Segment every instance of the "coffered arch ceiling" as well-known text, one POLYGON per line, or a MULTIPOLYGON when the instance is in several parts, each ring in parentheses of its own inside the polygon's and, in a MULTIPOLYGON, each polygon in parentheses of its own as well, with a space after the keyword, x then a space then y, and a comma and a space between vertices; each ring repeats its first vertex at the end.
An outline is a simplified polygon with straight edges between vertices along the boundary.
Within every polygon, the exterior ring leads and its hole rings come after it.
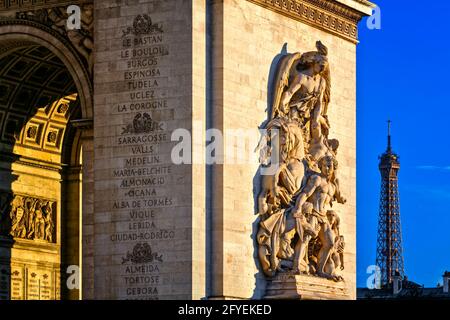
POLYGON ((81 116, 77 89, 73 79, 64 63, 51 51, 44 46, 24 42, 10 47, 6 43, 0 55, 0 149, 12 151, 21 155, 31 155, 33 149, 35 155, 50 162, 60 161, 60 156, 62 152, 69 121, 81 116), (42 156, 44 152, 55 156, 42 156))

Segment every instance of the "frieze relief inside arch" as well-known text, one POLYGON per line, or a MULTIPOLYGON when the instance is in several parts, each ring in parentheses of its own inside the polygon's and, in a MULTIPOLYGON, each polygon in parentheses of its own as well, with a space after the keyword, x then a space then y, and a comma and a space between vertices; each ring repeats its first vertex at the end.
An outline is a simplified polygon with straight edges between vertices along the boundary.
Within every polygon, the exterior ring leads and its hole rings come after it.
POLYGON ((56 201, 17 194, 13 195, 8 192, 0 191, 0 236, 31 240, 43 241, 51 243, 56 243, 55 231, 56 225, 56 201))

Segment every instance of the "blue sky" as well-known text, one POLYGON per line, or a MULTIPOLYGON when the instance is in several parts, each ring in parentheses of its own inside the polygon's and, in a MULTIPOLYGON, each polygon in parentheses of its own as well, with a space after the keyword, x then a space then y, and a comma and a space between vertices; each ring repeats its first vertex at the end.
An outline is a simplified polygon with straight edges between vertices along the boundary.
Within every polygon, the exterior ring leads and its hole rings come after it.
POLYGON ((380 179, 378 168, 378 157, 386 148, 387 118, 392 119, 392 139, 393 149, 400 157, 401 167, 399 175, 400 202, 404 250, 405 272, 409 279, 427 287, 436 286, 445 270, 450 270, 450 138, 448 134, 450 127, 450 110, 448 101, 450 97, 450 24, 450 1, 428 1, 425 10, 423 5, 411 5, 411 1, 397 0, 377 0, 381 13, 381 30, 368 30, 365 18, 360 24, 359 33, 360 43, 357 49, 357 241, 357 287, 366 286, 366 268, 375 263, 377 222, 379 201, 380 179))

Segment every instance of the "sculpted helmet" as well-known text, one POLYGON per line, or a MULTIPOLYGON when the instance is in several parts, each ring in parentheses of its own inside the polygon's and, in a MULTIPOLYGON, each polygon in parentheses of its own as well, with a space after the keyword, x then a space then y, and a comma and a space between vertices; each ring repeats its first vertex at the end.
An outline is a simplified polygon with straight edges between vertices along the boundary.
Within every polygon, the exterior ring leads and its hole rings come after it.
POLYGON ((328 51, 327 46, 323 45, 321 41, 317 41, 316 44, 317 51, 312 51, 304 53, 299 60, 297 66, 297 70, 300 71, 310 66, 314 63, 323 62, 328 63, 328 59, 327 57, 328 51))

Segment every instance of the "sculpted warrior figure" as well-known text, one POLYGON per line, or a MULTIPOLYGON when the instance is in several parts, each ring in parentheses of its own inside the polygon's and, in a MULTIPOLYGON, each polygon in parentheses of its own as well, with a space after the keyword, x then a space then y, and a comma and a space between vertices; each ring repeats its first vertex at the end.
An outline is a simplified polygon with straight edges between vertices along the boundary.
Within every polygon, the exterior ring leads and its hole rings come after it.
POLYGON ((343 258, 344 242, 339 230, 340 219, 335 212, 329 210, 335 200, 343 205, 347 200, 341 195, 337 173, 338 163, 336 158, 339 145, 339 140, 328 138, 330 123, 327 115, 331 89, 330 72, 327 49, 319 40, 316 44, 317 51, 287 54, 280 60, 275 81, 271 113, 266 128, 266 133, 261 140, 258 149, 261 153, 260 161, 262 169, 275 165, 276 169, 272 172, 261 177, 261 190, 258 196, 259 229, 256 236, 258 244, 258 256, 262 269, 269 278, 280 272, 287 272, 312 274, 336 281, 343 280, 336 272, 338 268, 343 269, 343 258), (272 163, 276 154, 279 163, 272 163))
POLYGON ((51 203, 49 200, 45 206, 45 219, 44 217, 45 223, 45 235, 44 240, 48 241, 49 242, 53 242, 53 234, 54 228, 53 217, 51 203))
POLYGON ((292 209, 291 212, 290 217, 288 217, 287 224, 285 232, 289 232, 294 225, 298 238, 299 238, 295 245, 294 250, 293 262, 292 271, 295 273, 300 273, 300 271, 308 268, 308 259, 304 255, 304 251, 305 245, 310 238, 316 238, 319 230, 312 220, 314 207, 311 203, 305 202, 302 207, 301 213, 295 212, 292 209))
MULTIPOLYGON (((344 236, 340 235, 339 229, 340 219, 334 210, 328 210, 326 214, 329 227, 327 231, 330 239, 334 239, 334 244, 330 250, 329 258, 325 261, 324 270, 326 278, 336 281, 343 281, 342 277, 335 272, 338 270, 344 270, 344 249, 345 247, 344 236)), ((318 237, 312 241, 311 245, 312 257, 311 255, 310 271, 317 274, 317 270, 319 270, 319 263, 318 258, 324 247, 322 243, 324 240, 318 237)), ((324 228, 318 224, 320 228, 324 228)))
POLYGON ((36 202, 35 211, 35 238, 40 240, 44 240, 45 224, 44 216, 42 208, 42 204, 39 200, 36 202))
POLYGON ((23 205, 23 198, 19 196, 13 199, 11 206, 11 221, 12 219, 11 234, 12 236, 20 238, 25 238, 26 236, 26 221, 25 223, 26 218, 25 211, 23 205))
MULTIPOLYGON (((336 193, 337 189, 332 180, 336 163, 332 156, 325 156, 319 161, 320 173, 315 173, 310 176, 301 192, 297 198, 294 210, 295 213, 301 213, 302 206, 308 201, 314 205, 315 219, 313 219, 313 226, 317 223, 321 226, 318 236, 321 243, 321 248, 318 255, 318 268, 315 272, 320 276, 336 280, 338 280, 332 272, 326 272, 325 266, 329 259, 335 244, 335 236, 327 217, 326 208, 332 204, 332 201, 336 200, 336 193)), ((340 199, 342 203, 344 199, 340 199)), ((301 256, 305 253, 301 252, 301 256)))
POLYGON ((35 210, 36 200, 29 198, 25 200, 25 209, 27 213, 28 217, 27 230, 28 230, 27 237, 29 239, 33 239, 35 235, 35 219, 36 215, 35 214, 35 210))
POLYGON ((297 120, 305 135, 305 141, 308 145, 311 138, 311 130, 320 126, 327 137, 329 127, 327 115, 330 98, 331 85, 329 67, 327 56, 328 52, 327 48, 319 41, 316 43, 317 51, 307 52, 303 54, 297 53, 286 55, 280 62, 279 68, 276 79, 277 83, 274 96, 271 119, 279 117, 286 117, 297 120))
POLYGON ((332 273, 333 270, 337 268, 344 269, 344 262, 343 251, 345 246, 344 237, 340 233, 339 227, 340 223, 340 219, 336 212, 332 210, 327 210, 327 218, 330 225, 331 231, 334 236, 334 241, 335 245, 334 245, 330 259, 329 259, 326 267, 328 271, 326 272, 332 273))

